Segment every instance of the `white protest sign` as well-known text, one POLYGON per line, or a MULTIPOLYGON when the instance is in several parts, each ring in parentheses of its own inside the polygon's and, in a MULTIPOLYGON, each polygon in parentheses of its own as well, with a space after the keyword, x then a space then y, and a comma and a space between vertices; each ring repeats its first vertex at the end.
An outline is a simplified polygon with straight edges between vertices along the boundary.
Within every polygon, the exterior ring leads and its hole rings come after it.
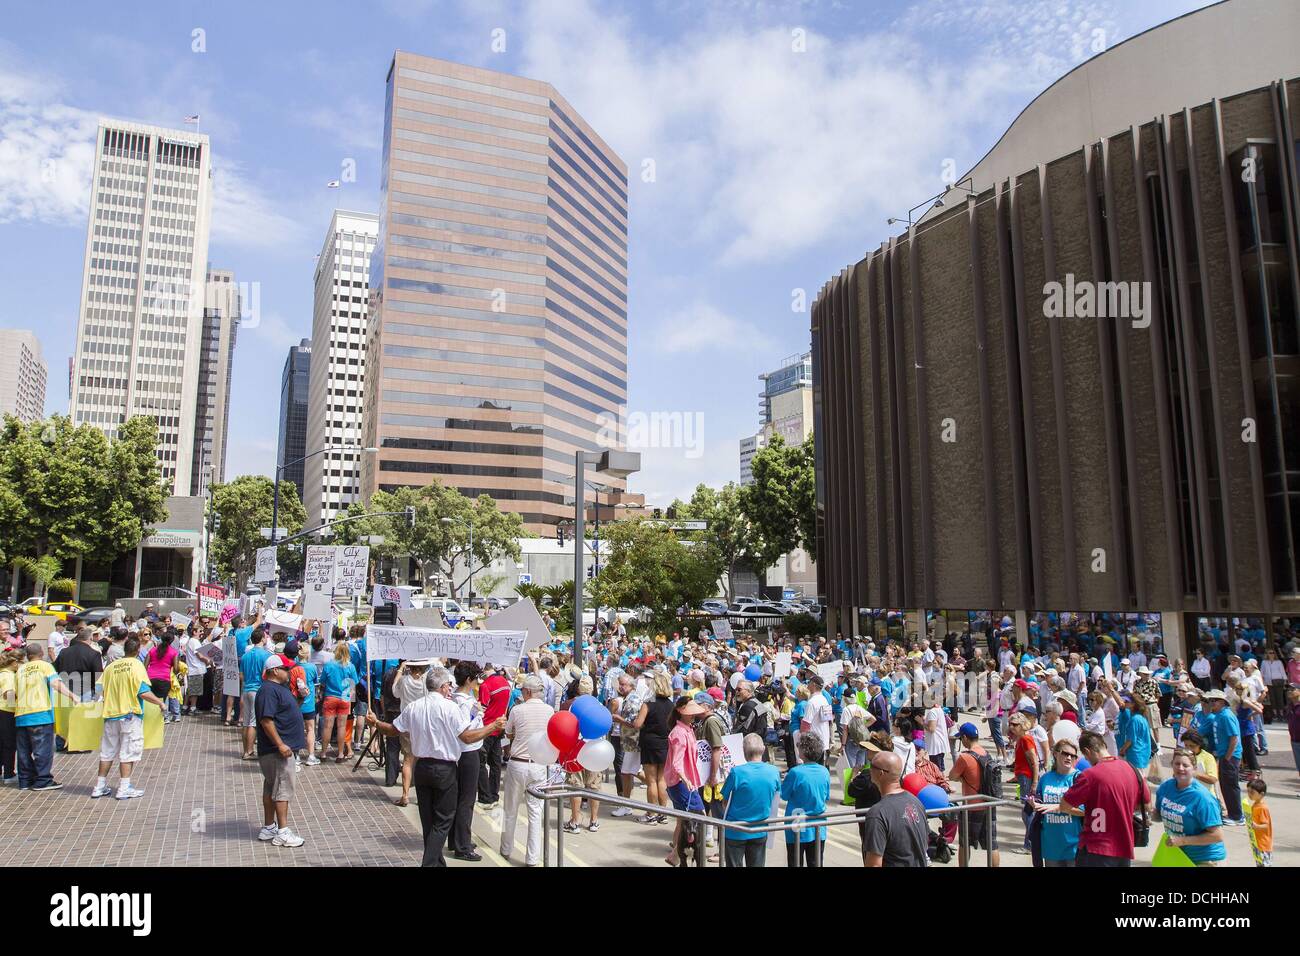
POLYGON ((233 629, 227 629, 222 641, 222 665, 223 695, 237 697, 241 694, 238 645, 233 633, 233 629))
POLYGON ((495 630, 524 630, 528 635, 524 650, 532 650, 548 642, 551 638, 550 632, 533 602, 527 599, 521 599, 508 607, 490 616, 487 622, 488 626, 495 630))
POLYGON ((1108 649, 1103 658, 1104 677, 1108 682, 1114 679, 1112 656, 1108 649))
POLYGON ((173 626, 179 629, 187 628, 190 624, 192 619, 185 615, 175 612, 171 612, 170 617, 170 621, 173 626))
POLYGON ((824 683, 828 685, 836 682, 839 674, 843 672, 844 661, 833 661, 826 663, 816 665, 816 671, 822 679, 824 683))
POLYGON ((728 641, 733 639, 733 633, 730 624, 729 619, 724 617, 716 617, 712 619, 712 629, 714 634, 719 640, 728 641))
POLYGON ((473 661, 479 664, 491 664, 503 667, 518 667, 528 635, 523 631, 457 631, 439 630, 429 627, 403 627, 391 624, 371 624, 366 630, 366 659, 417 661, 437 657, 443 660, 473 661))
POLYGON ((326 619, 332 617, 332 589, 334 577, 335 557, 335 547, 310 545, 306 549, 304 572, 304 584, 302 594, 302 610, 304 616, 314 619, 326 619))
POLYGON ((302 616, 288 612, 272 609, 267 609, 264 614, 264 622, 268 630, 272 633, 284 633, 293 634, 301 629, 302 616))
POLYGON ((255 571, 253 580, 258 583, 271 583, 277 578, 277 563, 276 558, 277 548, 273 546, 256 549, 256 556, 255 571))
POLYGON ((381 607, 390 602, 396 604, 399 609, 413 608, 412 596, 417 589, 413 587, 393 586, 377 584, 374 589, 372 597, 372 607, 381 607))
POLYGON ((775 656, 773 674, 774 679, 781 679, 786 677, 792 673, 792 652, 786 651, 780 651, 775 656))
POLYGON ((341 546, 336 548, 335 565, 334 590, 336 594, 350 597, 366 591, 368 580, 369 546, 341 546))
MULTIPOLYGON (((743 751, 743 734, 732 734, 723 736, 722 741, 723 753, 720 757, 719 770, 719 779, 724 781, 734 767, 745 762, 743 751)), ((706 785, 709 783, 713 749, 706 739, 699 739, 696 746, 696 758, 701 782, 706 785)))

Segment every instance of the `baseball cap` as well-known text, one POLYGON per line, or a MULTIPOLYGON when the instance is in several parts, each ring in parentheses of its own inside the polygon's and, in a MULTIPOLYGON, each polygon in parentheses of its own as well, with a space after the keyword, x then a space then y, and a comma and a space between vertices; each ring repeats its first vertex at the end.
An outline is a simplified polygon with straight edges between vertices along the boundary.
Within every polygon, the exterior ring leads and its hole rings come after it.
POLYGON ((979 734, 978 730, 973 723, 966 722, 957 727, 957 736, 974 738, 978 740, 979 734))
POLYGON ((1038 709, 1036 705, 1032 703, 1027 703, 1017 709, 1019 712, 1030 715, 1037 716, 1038 712, 1038 709))
POLYGON ((722 702, 725 697, 724 691, 720 687, 716 687, 709 688, 706 693, 717 702, 722 702))
POLYGON ((289 669, 293 666, 292 663, 280 655, 276 654, 271 654, 265 661, 263 667, 263 673, 271 669, 278 668, 282 668, 289 669))
POLYGON ((284 655, 290 659, 295 659, 299 652, 299 641, 296 639, 291 639, 284 644, 284 655))
POLYGON ((711 694, 706 691, 702 691, 695 694, 692 699, 697 704, 707 707, 711 710, 716 705, 716 700, 711 694))

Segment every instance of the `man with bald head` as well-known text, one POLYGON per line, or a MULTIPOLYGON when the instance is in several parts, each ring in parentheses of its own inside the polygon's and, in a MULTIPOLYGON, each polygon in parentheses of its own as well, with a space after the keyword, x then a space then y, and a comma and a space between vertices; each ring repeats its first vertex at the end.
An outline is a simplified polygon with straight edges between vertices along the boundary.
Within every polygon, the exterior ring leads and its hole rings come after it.
POLYGON ((881 799, 866 814, 864 823, 863 850, 864 865, 868 867, 924 867, 928 865, 927 853, 929 837, 925 808, 917 798, 902 788, 903 761, 893 751, 880 751, 872 757, 870 769, 871 780, 881 793, 881 799))

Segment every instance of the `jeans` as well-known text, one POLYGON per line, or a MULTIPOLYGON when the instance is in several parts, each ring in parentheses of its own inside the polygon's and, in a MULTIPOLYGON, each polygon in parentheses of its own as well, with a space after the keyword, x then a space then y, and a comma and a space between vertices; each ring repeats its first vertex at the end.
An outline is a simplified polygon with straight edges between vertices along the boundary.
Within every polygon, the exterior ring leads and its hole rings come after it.
POLYGON ((458 795, 450 842, 453 852, 468 853, 474 849, 472 838, 472 826, 476 789, 480 776, 480 760, 481 750, 465 750, 460 756, 457 766, 458 795))
POLYGON ((541 862, 542 848, 542 826, 543 806, 542 801, 526 793, 527 787, 545 782, 547 774, 546 765, 511 760, 506 763, 503 802, 503 813, 500 852, 501 856, 508 859, 513 851, 519 805, 521 800, 526 800, 528 824, 527 830, 525 862, 531 866, 541 862))
POLYGON ((1229 819, 1236 821, 1241 820, 1243 816, 1241 801, 1239 773, 1240 769, 1240 758, 1224 756, 1218 758, 1218 770, 1220 784, 1229 819))
POLYGON ((17 727, 16 738, 19 787, 31 788, 49 785, 55 782, 52 773, 52 767, 54 744, 54 730, 53 723, 37 725, 17 727))
POLYGON ((1257 755, 1255 734, 1242 734, 1241 741, 1243 753, 1241 761, 1246 770, 1257 772, 1260 770, 1257 755))
POLYGON ((857 769, 865 765, 868 752, 862 747, 850 740, 844 741, 844 751, 847 762, 851 768, 857 769))
POLYGON ((1019 795, 1022 802, 1022 818, 1025 828, 1025 833, 1023 846, 1026 850, 1031 849, 1031 831, 1033 811, 1025 800, 1032 795, 1031 778, 1022 774, 1016 774, 1015 779, 1019 789, 1019 795))
POLYGON ((1004 716, 987 717, 987 721, 990 737, 1000 753, 1005 749, 1005 741, 1003 735, 1003 728, 1004 716))
POLYGON ((425 846, 421 867, 446 867, 443 850, 456 815, 458 791, 457 778, 457 764, 421 758, 414 765, 413 782, 416 792, 425 846))
POLYGON ((17 737, 16 718, 13 711, 0 711, 0 776, 8 780, 16 775, 17 737))
POLYGON ((479 751, 480 766, 478 784, 478 801, 485 804, 495 803, 500 798, 502 751, 502 735, 498 734, 484 739, 479 751))
MULTIPOLYGON (((799 843, 791 842, 786 842, 787 862, 787 867, 793 868, 799 866, 800 849, 802 852, 802 866, 814 868, 821 866, 824 859, 824 851, 826 840, 811 840, 799 843)), ((766 842, 765 840, 753 842, 766 842)))
POLYGON ((758 839, 743 840, 729 839, 724 839, 724 848, 725 866, 730 867, 740 867, 761 868, 765 867, 765 859, 767 839, 765 835, 758 839))

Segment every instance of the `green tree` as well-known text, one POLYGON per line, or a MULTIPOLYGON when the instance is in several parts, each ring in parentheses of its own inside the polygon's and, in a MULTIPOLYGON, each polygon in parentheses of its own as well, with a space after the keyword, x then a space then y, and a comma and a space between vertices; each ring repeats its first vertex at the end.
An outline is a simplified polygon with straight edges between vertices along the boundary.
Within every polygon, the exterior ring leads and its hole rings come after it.
POLYGON ((475 592, 480 595, 489 596, 501 586, 506 580, 506 575, 500 574, 482 574, 475 577, 475 592))
POLYGON ((531 601, 540 608, 545 595, 544 589, 538 584, 520 584, 515 587, 515 592, 523 599, 531 601))
POLYGON ((749 547, 761 575, 785 554, 801 546, 810 551, 815 548, 815 525, 816 513, 813 441, 811 434, 801 445, 787 445, 780 435, 775 435, 752 459, 753 482, 741 490, 741 509, 751 528, 749 547))
POLYGON ((476 574, 502 556, 517 561, 522 553, 517 539, 529 536, 518 513, 501 511, 490 495, 482 494, 472 501, 454 489, 446 489, 454 493, 454 508, 447 516, 451 520, 444 525, 448 530, 449 547, 441 561, 441 570, 448 583, 451 596, 455 597, 459 589, 468 582, 472 574, 476 574), (455 574, 458 566, 463 573, 458 580, 455 574))
POLYGON ((608 556, 591 587, 592 597, 605 607, 649 607, 656 621, 666 621, 675 615, 679 607, 692 607, 714 594, 723 563, 718 549, 706 535, 683 539, 665 527, 638 518, 614 522, 603 537, 608 543, 608 556))
POLYGON ((91 425, 74 426, 66 415, 25 424, 7 415, 0 433, 0 559, 10 565, 18 559, 51 556, 64 564, 82 555, 108 560, 136 546, 166 515, 166 495, 156 457, 158 440, 155 420, 138 415, 122 425, 114 442, 91 425))
POLYGON ((689 502, 673 501, 674 512, 680 519, 705 521, 708 529, 697 534, 716 548, 723 565, 722 579, 725 598, 729 604, 733 599, 733 578, 742 568, 761 573, 753 546, 756 536, 749 520, 742 507, 742 487, 730 481, 718 491, 704 484, 698 485, 689 502))
POLYGON ((68 596, 74 596, 76 589, 76 583, 74 579, 62 576, 62 562, 51 555, 45 555, 39 558, 19 557, 15 562, 16 566, 30 576, 37 584, 40 597, 44 600, 50 593, 56 591, 68 596))
MULTIPOLYGON (((228 483, 212 485, 213 510, 221 523, 211 543, 213 565, 222 579, 233 579, 237 589, 242 591, 255 568, 257 549, 269 545, 269 541, 260 534, 260 528, 271 527, 274 507, 274 482, 264 475, 242 475, 228 483)), ((305 512, 292 483, 281 482, 277 523, 291 535, 301 529, 305 521, 305 512)), ((295 561, 301 566, 303 556, 293 554, 293 545, 278 548, 277 558, 283 568, 295 561)))

